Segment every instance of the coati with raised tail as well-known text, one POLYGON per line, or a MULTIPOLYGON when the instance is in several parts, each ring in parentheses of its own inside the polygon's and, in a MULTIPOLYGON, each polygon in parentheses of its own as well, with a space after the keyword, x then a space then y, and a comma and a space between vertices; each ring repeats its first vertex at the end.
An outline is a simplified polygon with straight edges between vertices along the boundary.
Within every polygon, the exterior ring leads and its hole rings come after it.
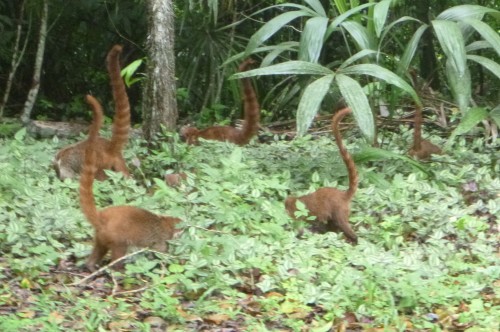
MULTIPOLYGON (((194 127, 187 126, 182 128, 180 132, 181 135, 188 144, 197 144, 200 138, 208 140, 227 141, 241 146, 248 144, 251 138, 256 135, 259 127, 260 115, 260 107, 253 87, 250 78, 243 78, 241 81, 241 89, 243 97, 244 109, 244 121, 241 129, 229 126, 215 126, 200 130, 194 127)), ((248 59, 240 64, 239 69, 240 72, 247 71, 254 62, 252 59, 248 59)))
POLYGON ((295 217, 296 205, 297 200, 301 201, 309 211, 309 214, 316 217, 316 222, 326 223, 326 231, 342 231, 350 241, 357 244, 357 236, 352 229, 349 223, 350 207, 350 203, 358 187, 358 174, 353 160, 343 144, 341 135, 339 129, 339 124, 346 114, 352 113, 350 108, 344 108, 334 115, 332 121, 332 129, 339 151, 348 171, 349 183, 349 187, 347 191, 343 191, 332 187, 323 187, 310 194, 298 197, 290 196, 285 199, 285 207, 290 216, 295 217))
POLYGON ((422 107, 418 105, 415 111, 414 122, 413 144, 408 153, 416 159, 425 160, 429 159, 432 154, 440 154, 443 152, 440 148, 429 141, 422 138, 422 133, 421 135, 423 118, 422 113, 422 107))
MULTIPOLYGON (((122 155, 122 151, 128 140, 128 136, 130 125, 130 106, 124 83, 120 74, 120 55, 122 52, 122 46, 118 45, 114 45, 107 55, 107 68, 110 78, 115 108, 115 113, 112 128, 112 136, 110 140, 100 137, 96 138, 94 149, 97 155, 96 162, 97 169, 96 179, 101 180, 105 179, 106 175, 103 169, 110 169, 118 172, 122 172, 125 176, 130 176, 124 159, 122 155)), ((80 174, 84 160, 84 154, 89 140, 84 140, 61 149, 56 155, 52 164, 58 178, 62 180, 69 178, 73 178, 80 174)))
MULTIPOLYGON (((125 255, 129 246, 148 247, 160 251, 167 251, 167 241, 171 239, 175 232, 175 225, 181 221, 177 218, 158 215, 143 209, 132 206, 113 206, 98 210, 96 206, 93 191, 94 178, 98 169, 97 163, 98 154, 94 148, 97 143, 99 130, 103 122, 102 108, 96 99, 89 95, 86 98, 93 111, 93 122, 89 131, 88 144, 85 145, 85 156, 80 179, 80 204, 82 211, 95 230, 93 250, 87 261, 86 266, 90 271, 94 271, 107 252, 111 250, 111 257, 113 261, 125 255)), ((118 269, 123 268, 123 262, 117 262, 114 267, 118 269)))

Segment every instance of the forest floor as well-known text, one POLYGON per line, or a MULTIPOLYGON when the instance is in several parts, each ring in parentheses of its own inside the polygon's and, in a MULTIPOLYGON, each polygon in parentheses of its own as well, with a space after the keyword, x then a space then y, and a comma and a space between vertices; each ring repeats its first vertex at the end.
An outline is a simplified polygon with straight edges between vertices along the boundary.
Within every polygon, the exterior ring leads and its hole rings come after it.
MULTIPOLYGON (((117 272, 106 267, 93 275, 83 267, 92 245, 92 228, 80 212, 78 201, 78 180, 59 181, 49 165, 57 150, 71 142, 53 139, 33 140, 22 131, 0 143, 0 280, 0 331, 320 331, 498 331, 500 312, 500 185, 499 142, 490 143, 479 137, 458 137, 444 153, 426 162, 417 162, 405 157, 412 133, 400 123, 395 130, 380 133, 381 149, 366 146, 353 129, 345 132, 348 151, 353 153, 360 176, 360 187, 352 203, 351 223, 360 240, 354 247, 338 233, 317 234, 308 230, 306 223, 292 220, 285 211, 283 201, 289 194, 302 195, 323 186, 347 187, 347 173, 330 135, 317 135, 286 141, 269 138, 266 144, 253 143, 245 147, 207 141, 196 147, 160 139, 154 150, 148 150, 138 140, 132 140, 125 153, 134 177, 129 180, 111 172, 109 180, 96 183, 94 189, 98 206, 129 204, 181 218, 181 234, 171 241, 168 254, 139 249, 130 253, 124 272, 117 272), (177 187, 169 187, 163 180, 165 173, 185 171, 189 177, 177 187)), ((429 136, 434 143, 444 147, 444 140, 437 136, 429 136)))

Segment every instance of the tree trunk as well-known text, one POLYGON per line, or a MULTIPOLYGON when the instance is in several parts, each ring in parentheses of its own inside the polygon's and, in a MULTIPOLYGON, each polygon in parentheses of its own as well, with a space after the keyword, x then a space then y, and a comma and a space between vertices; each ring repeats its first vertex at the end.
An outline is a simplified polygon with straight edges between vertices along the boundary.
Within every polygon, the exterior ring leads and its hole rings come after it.
POLYGON ((29 122, 32 110, 39 90, 40 84, 40 79, 45 48, 45 44, 47 35, 48 13, 48 0, 43 0, 43 7, 41 17, 40 32, 35 62, 34 69, 33 77, 32 86, 28 94, 23 110, 21 117, 21 121, 25 124, 29 122))
POLYGON ((19 48, 21 38, 22 34, 23 18, 24 14, 25 1, 23 0, 21 3, 16 33, 16 37, 12 56, 11 65, 11 69, 8 76, 4 93, 0 107, 0 119, 3 119, 4 110, 7 104, 12 86, 13 81, 18 67, 24 55, 25 51, 29 38, 29 28, 22 48, 22 49, 19 48))
POLYGON ((161 125, 164 125, 167 130, 174 131, 177 119, 177 109, 175 75, 174 36, 174 17, 172 0, 147 0, 149 23, 149 27, 147 44, 148 50, 147 75, 143 95, 143 106, 142 104, 144 122, 143 127, 144 136, 149 142, 161 129, 161 125))
MULTIPOLYGON (((422 47, 420 55, 420 75, 433 89, 438 90, 440 87, 440 81, 438 73, 436 53, 434 49, 434 36, 431 29, 428 28, 424 33, 422 37, 422 47)), ((421 0, 416 2, 416 15, 418 19, 427 24, 430 24, 429 16, 430 4, 430 0, 421 0)))

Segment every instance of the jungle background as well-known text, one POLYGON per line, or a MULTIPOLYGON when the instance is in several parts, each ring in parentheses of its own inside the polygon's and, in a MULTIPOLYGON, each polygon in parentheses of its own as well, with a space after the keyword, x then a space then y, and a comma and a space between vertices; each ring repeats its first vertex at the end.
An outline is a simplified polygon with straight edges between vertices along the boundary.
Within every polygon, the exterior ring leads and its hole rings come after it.
POLYGON ((87 124, 91 118, 82 97, 89 92, 103 102, 110 123, 114 109, 104 59, 112 44, 125 45, 123 60, 134 127, 140 129, 148 109, 144 106, 149 18, 146 4, 154 5, 154 0, 97 1, 28 0, 0 2, 0 150, 0 280, 0 330, 5 331, 99 330, 238 331, 348 331, 357 330, 498 331, 500 274, 498 244, 500 197, 498 128, 500 124, 499 5, 497 1, 273 1, 173 1, 175 37, 174 50, 178 120, 168 125, 176 131, 160 130, 146 141, 134 133, 124 154, 134 177, 128 180, 110 172, 110 180, 94 185, 98 206, 130 204, 184 219, 183 231, 166 254, 147 251, 133 252, 123 274, 107 269, 88 279, 83 263, 90 250, 92 229, 78 210, 78 181, 58 181, 49 164, 58 149, 86 136, 77 132, 71 137, 32 137, 26 121, 20 121, 32 86, 44 6, 48 6, 46 40, 37 93, 29 119, 87 124), (307 193, 322 186, 347 187, 347 173, 329 132, 331 113, 345 102, 354 109, 356 117, 344 123, 343 132, 347 147, 353 154, 361 176, 360 188, 353 201, 351 222, 361 241, 356 247, 347 243, 339 233, 317 234, 307 231, 298 238, 304 223, 292 221, 282 206, 286 195, 307 193), (237 68, 240 60, 251 55, 261 64, 251 75, 261 106, 261 132, 251 145, 240 147, 211 141, 192 148, 180 141, 176 129, 187 123, 203 127, 215 124, 235 124, 242 117, 237 68), (443 148, 444 153, 423 162, 406 157, 412 141, 412 115, 418 104, 424 105, 424 137, 443 148), (164 174, 186 170, 189 178, 175 189, 164 184, 164 174))

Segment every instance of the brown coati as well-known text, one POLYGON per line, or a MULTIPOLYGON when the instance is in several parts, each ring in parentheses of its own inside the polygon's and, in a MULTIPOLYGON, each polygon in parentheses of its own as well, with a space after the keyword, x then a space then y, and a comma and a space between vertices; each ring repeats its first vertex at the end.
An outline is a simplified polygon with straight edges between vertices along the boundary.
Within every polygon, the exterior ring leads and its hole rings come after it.
MULTIPOLYGON (((239 145, 244 145, 248 144, 251 138, 256 135, 259 127, 260 115, 260 107, 250 79, 248 78, 241 79, 242 85, 242 91, 244 107, 244 121, 241 129, 229 126, 215 126, 200 130, 194 127, 187 126, 182 128, 180 132, 181 137, 189 144, 197 144, 200 137, 207 140, 227 141, 239 145)), ((239 69, 240 72, 247 71, 254 62, 252 59, 248 59, 240 64, 239 69)))
MULTIPOLYGON (((148 247, 160 251, 167 251, 167 241, 171 239, 175 232, 175 225, 181 221, 177 218, 158 215, 143 209, 132 206, 113 206, 98 210, 96 206, 93 191, 94 178, 98 170, 97 163, 98 153, 94 150, 98 137, 99 130, 103 120, 102 109, 99 103, 91 96, 86 97, 93 110, 93 122, 89 131, 88 144, 85 145, 85 156, 80 179, 80 206, 85 216, 95 230, 93 250, 87 261, 86 265, 89 270, 94 271, 107 252, 111 250, 111 257, 113 261, 124 256, 129 246, 148 247)), ((123 266, 123 262, 118 262, 113 267, 120 270, 123 266)))
POLYGON ((316 222, 326 223, 326 231, 342 231, 350 241, 357 243, 357 237, 351 227, 349 222, 350 208, 350 203, 358 187, 358 174, 353 160, 343 144, 341 135, 339 129, 339 123, 345 115, 351 113, 350 108, 344 108, 334 115, 332 121, 332 129, 339 151, 348 171, 349 183, 349 187, 347 191, 343 191, 332 187, 323 187, 310 194, 298 197, 291 196, 286 198, 285 203, 285 207, 290 216, 295 217, 296 205, 297 200, 301 201, 309 211, 310 215, 316 217, 316 222))
POLYGON ((440 154, 443 152, 440 148, 429 141, 422 138, 422 133, 421 135, 423 118, 422 113, 422 107, 418 105, 415 111, 414 124, 413 145, 409 151, 410 155, 417 159, 424 160, 429 159, 432 154, 440 154))
MULTIPOLYGON (((130 107, 124 83, 120 74, 120 55, 122 51, 122 46, 116 44, 109 52, 107 56, 107 68, 110 78, 115 106, 115 112, 112 129, 112 136, 110 140, 100 137, 96 138, 94 149, 97 155, 96 160, 96 165, 97 169, 96 179, 101 180, 107 178, 103 169, 110 169, 118 172, 122 172, 125 176, 130 176, 124 159, 122 155, 122 151, 127 142, 130 123, 130 107)), ((52 163, 54 169, 59 179, 73 178, 80 174, 84 159, 84 154, 89 141, 85 140, 66 147, 58 151, 52 163)))

